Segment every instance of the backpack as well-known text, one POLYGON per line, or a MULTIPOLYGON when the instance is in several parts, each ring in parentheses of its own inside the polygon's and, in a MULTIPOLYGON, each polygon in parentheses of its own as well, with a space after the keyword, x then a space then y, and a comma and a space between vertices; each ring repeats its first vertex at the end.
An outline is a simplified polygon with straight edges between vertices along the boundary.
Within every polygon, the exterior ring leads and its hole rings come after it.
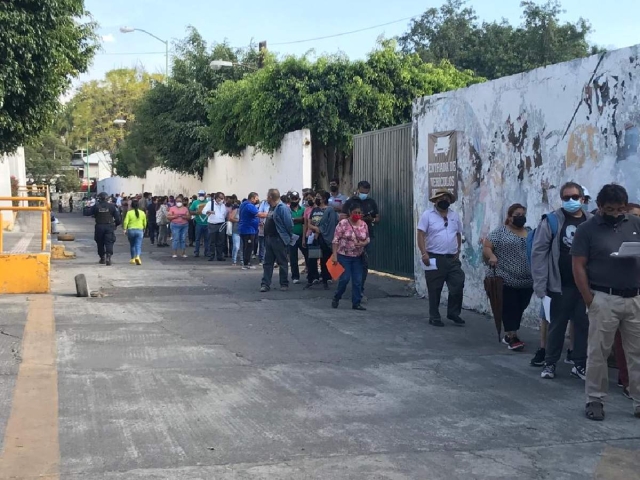
MULTIPOLYGON (((552 240, 557 235, 558 231, 558 218, 554 212, 551 212, 543 216, 542 219, 546 218, 552 233, 552 240)), ((531 265, 533 244, 535 235, 537 230, 537 228, 530 231, 527 236, 526 242, 527 254, 527 258, 530 266, 531 265)))

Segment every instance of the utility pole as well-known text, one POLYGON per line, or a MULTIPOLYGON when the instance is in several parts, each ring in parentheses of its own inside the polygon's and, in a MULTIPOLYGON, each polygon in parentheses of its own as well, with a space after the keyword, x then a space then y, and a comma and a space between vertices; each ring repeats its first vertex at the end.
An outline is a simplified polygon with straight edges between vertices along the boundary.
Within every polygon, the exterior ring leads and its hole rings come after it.
POLYGON ((267 40, 259 42, 259 53, 258 60, 257 64, 259 69, 264 67, 264 59, 266 55, 267 51, 267 40))

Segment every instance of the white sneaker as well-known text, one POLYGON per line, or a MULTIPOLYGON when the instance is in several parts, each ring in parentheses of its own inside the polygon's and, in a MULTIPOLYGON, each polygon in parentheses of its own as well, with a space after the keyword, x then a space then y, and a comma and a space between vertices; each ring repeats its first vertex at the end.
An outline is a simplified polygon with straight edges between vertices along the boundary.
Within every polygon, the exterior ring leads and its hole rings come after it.
POLYGON ((300 282, 300 280, 299 279, 295 279, 291 282, 294 284, 299 284, 300 282))
POLYGON ((177 255, 172 255, 172 258, 178 258, 177 255))

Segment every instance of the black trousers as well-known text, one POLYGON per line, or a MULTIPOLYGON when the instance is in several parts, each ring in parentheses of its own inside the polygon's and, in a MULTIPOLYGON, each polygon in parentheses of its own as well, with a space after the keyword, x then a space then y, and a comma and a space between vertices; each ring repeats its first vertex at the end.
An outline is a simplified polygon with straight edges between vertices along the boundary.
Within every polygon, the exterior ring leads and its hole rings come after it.
POLYGON ((242 249, 243 259, 243 266, 251 266, 251 258, 253 253, 255 241, 257 236, 253 234, 241 234, 242 249))
MULTIPOLYGON (((371 242, 365 248, 364 253, 362 257, 363 265, 362 287, 362 291, 364 294, 364 289, 366 281, 368 276, 369 266, 369 260, 371 249, 371 242)), ((370 242, 374 241, 371 237, 370 242)))
POLYGON ((551 318, 547 338, 545 364, 556 364, 561 358, 568 322, 572 319, 574 326, 574 346, 572 358, 576 366, 586 366, 589 326, 589 321, 584 301, 579 291, 575 285, 562 286, 562 294, 550 293, 551 302, 550 313, 551 318))
POLYGON ((113 246, 116 240, 115 231, 115 225, 111 224, 95 224, 94 239, 97 244, 98 255, 102 258, 106 255, 113 255, 113 246))
POLYGON ((307 255, 307 249, 302 247, 302 236, 301 234, 295 245, 289 247, 289 251, 291 270, 292 280, 300 280, 300 274, 298 262, 298 251, 301 251, 303 256, 305 260, 305 266, 308 262, 307 255))
POLYGON ((224 260, 224 245, 227 240, 226 229, 226 223, 221 223, 219 224, 209 224, 210 250, 212 259, 214 256, 219 260, 224 260))
POLYGON ((189 244, 191 247, 195 241, 195 220, 191 219, 190 218, 188 225, 188 238, 189 244))
POLYGON ((151 222, 152 221, 148 221, 147 226, 149 239, 151 244, 155 244, 155 240, 158 235, 159 229, 158 225, 155 221, 151 222))
POLYGON ((515 332, 519 330, 524 312, 530 303, 533 292, 533 288, 515 288, 504 285, 503 290, 503 323, 505 332, 515 332))
POLYGON ((442 290, 446 282, 449 291, 447 312, 447 316, 459 316, 462 310, 463 295, 465 276, 461 266, 461 262, 457 259, 447 257, 443 255, 434 255, 430 253, 430 257, 436 259, 437 270, 425 271, 429 303, 429 315, 432 320, 441 318, 439 310, 441 299, 442 290))
POLYGON ((307 265, 307 280, 308 284, 312 284, 316 280, 321 280, 326 285, 331 278, 326 265, 328 260, 332 257, 332 252, 331 247, 327 245, 324 241, 320 240, 319 244, 322 255, 320 259, 307 257, 306 267, 307 265), (320 261, 320 273, 318 273, 318 261, 320 261))

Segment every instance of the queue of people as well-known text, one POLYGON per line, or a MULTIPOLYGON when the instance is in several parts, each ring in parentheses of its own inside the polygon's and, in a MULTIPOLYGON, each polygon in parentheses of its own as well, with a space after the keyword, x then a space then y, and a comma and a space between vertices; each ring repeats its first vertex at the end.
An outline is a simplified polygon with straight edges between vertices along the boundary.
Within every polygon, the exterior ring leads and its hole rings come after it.
MULTIPOLYGON (((585 416, 598 422, 605 418, 604 403, 608 389, 608 360, 613 345, 619 374, 618 383, 625 397, 633 400, 634 415, 640 419, 640 255, 617 255, 624 242, 636 243, 640 234, 640 205, 629 203, 627 192, 621 185, 605 185, 597 196, 597 209, 589 208, 590 196, 584 187, 574 182, 567 182, 560 189, 561 208, 544 215, 535 229, 526 228, 526 207, 515 203, 508 208, 504 225, 492 231, 484 241, 483 255, 487 263, 487 275, 501 277, 503 286, 501 311, 505 333, 502 341, 511 351, 522 351, 526 345, 517 337, 523 313, 531 301, 532 293, 543 301, 542 326, 541 345, 531 362, 532 366, 541 367, 541 378, 556 379, 569 324, 571 341, 565 362, 572 364, 571 375, 585 381, 586 402, 585 416)), ((447 281, 455 306, 459 273, 451 273, 450 264, 455 261, 459 244, 457 230, 447 228, 453 215, 445 208, 456 199, 449 195, 446 203, 441 200, 446 194, 432 200, 437 206, 424 215, 419 225, 418 240, 426 267, 431 259, 430 249, 452 256, 450 263, 442 262, 442 272, 437 275, 426 271, 430 297, 433 291, 437 295, 443 281, 447 281)), ((437 311, 436 296, 432 301, 432 318, 437 311)))

